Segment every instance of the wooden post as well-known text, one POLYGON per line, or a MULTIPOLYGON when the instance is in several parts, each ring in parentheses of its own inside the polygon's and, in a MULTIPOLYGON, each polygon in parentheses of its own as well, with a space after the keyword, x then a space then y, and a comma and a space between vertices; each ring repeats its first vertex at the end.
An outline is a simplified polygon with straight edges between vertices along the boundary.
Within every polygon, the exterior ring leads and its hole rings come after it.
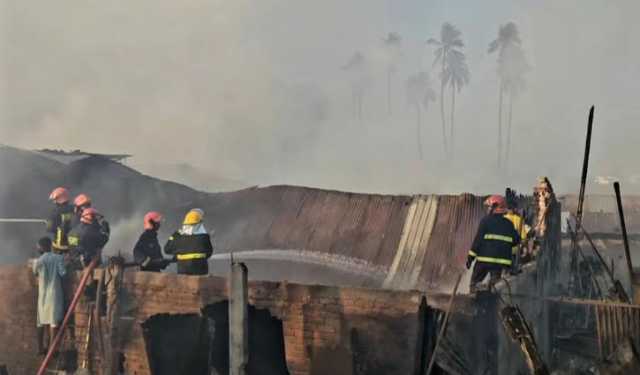
POLYGON ((107 318, 109 330, 108 335, 107 344, 105 348, 105 375, 116 375, 119 369, 120 360, 120 292, 124 271, 122 263, 117 261, 110 261, 109 265, 104 271, 108 273, 107 278, 108 285, 107 294, 107 318))
POLYGON ((235 262, 231 264, 229 296, 229 351, 230 375, 246 375, 249 355, 248 324, 248 306, 247 267, 242 263, 235 262))

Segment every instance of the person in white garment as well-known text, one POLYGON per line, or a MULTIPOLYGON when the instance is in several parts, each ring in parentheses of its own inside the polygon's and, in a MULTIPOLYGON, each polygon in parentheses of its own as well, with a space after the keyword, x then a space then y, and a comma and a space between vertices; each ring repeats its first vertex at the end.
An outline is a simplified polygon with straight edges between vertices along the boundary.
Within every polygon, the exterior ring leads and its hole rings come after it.
POLYGON ((64 294, 62 282, 62 278, 66 273, 66 268, 64 256, 51 251, 52 245, 51 239, 47 237, 43 237, 38 242, 38 249, 41 254, 39 258, 34 261, 32 266, 33 272, 37 277, 38 287, 37 322, 38 334, 38 349, 40 354, 46 354, 49 345, 44 342, 45 331, 48 326, 49 339, 48 337, 49 344, 53 341, 58 327, 63 320, 64 312, 64 294))

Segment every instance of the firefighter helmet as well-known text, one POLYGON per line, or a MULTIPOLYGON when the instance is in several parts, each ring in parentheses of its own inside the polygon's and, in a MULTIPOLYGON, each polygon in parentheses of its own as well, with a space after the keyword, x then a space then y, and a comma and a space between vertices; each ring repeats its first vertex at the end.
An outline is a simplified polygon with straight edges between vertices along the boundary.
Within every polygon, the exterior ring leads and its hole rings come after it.
POLYGON ((155 225, 157 225, 162 221, 163 217, 161 213, 154 211, 152 211, 147 213, 144 217, 144 229, 147 230, 154 229, 155 225))
POLYGON ((98 214, 97 210, 93 208, 87 208, 82 211, 81 218, 80 222, 87 224, 92 224, 96 218, 98 214))
POLYGON ((49 199, 57 204, 63 204, 69 201, 69 193, 67 189, 63 187, 58 187, 52 191, 49 197, 49 199))
POLYGON ((91 200, 89 196, 85 194, 80 194, 74 198, 74 205, 77 207, 91 206, 91 200))
POLYGON ((492 210, 492 213, 501 214, 506 213, 507 209, 507 203, 504 197, 500 195, 492 195, 485 200, 484 204, 492 210))
POLYGON ((204 213, 201 209, 191 209, 186 215, 183 222, 184 225, 195 225, 201 223, 203 219, 204 213))

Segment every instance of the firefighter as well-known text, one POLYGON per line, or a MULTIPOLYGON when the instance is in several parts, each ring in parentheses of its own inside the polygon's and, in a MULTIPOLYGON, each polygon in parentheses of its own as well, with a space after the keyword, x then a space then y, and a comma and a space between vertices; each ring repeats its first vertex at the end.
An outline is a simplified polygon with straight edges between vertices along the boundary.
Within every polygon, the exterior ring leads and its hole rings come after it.
POLYGON ((81 216, 84 209, 92 207, 92 202, 90 197, 85 194, 80 194, 74 198, 74 219, 72 223, 72 227, 75 227, 80 224, 81 220, 81 216))
POLYGON ((186 214, 181 229, 173 234, 169 239, 164 248, 165 253, 169 255, 174 255, 177 265, 178 274, 199 275, 208 275, 208 258, 212 255, 213 249, 209 233, 206 230, 203 223, 204 212, 199 209, 193 209, 186 214))
POLYGON ((87 208, 82 211, 79 225, 72 229, 68 236, 69 247, 79 256, 83 266, 87 267, 92 260, 96 257, 100 258, 102 249, 108 241, 109 237, 101 229, 99 222, 99 213, 93 208, 87 208))
POLYGON ((516 207, 508 202, 508 209, 504 217, 509 220, 520 237, 521 243, 513 248, 514 260, 513 268, 512 272, 516 273, 519 272, 520 264, 523 259, 522 258, 528 256, 528 240, 531 234, 533 234, 530 226, 526 223, 525 219, 518 211, 516 207), (524 250, 521 253, 520 249, 524 250))
POLYGON ((507 205, 504 197, 497 195, 492 195, 484 202, 488 209, 488 215, 483 218, 480 223, 471 248, 469 251, 466 265, 468 270, 475 259, 475 266, 471 277, 470 288, 470 293, 475 293, 478 289, 478 284, 482 282, 488 274, 490 275, 489 290, 501 278, 503 270, 512 266, 512 249, 518 245, 520 240, 520 236, 514 227, 513 223, 503 216, 507 213, 507 205))
POLYGON ((73 207, 69 202, 69 193, 67 189, 63 187, 58 187, 51 192, 49 198, 55 205, 47 221, 46 225, 47 231, 53 235, 52 245, 54 252, 66 252, 68 249, 68 242, 67 237, 71 227, 73 216, 73 207))
POLYGON ((163 258, 161 247, 158 240, 158 232, 163 218, 160 213, 153 211, 146 214, 143 221, 144 231, 139 238, 133 250, 134 259, 135 263, 139 264, 141 271, 159 272, 168 266, 171 260, 163 258))

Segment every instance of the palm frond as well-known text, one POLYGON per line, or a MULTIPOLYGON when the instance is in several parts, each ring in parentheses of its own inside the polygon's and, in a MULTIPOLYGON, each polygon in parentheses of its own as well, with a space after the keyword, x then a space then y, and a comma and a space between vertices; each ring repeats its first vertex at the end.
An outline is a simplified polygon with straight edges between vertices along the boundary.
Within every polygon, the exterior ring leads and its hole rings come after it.
POLYGON ((444 47, 440 47, 434 51, 434 56, 435 56, 434 60, 433 65, 434 66, 438 65, 441 61, 444 53, 444 47))
POLYGON ((394 32, 390 32, 385 39, 383 39, 384 44, 388 46, 400 46, 402 42, 402 38, 398 33, 394 32))
POLYGON ((488 53, 490 54, 496 51, 500 45, 499 39, 497 39, 493 41, 489 44, 488 53))
POLYGON ((447 22, 446 22, 442 25, 441 32, 441 40, 443 44, 452 44, 452 42, 460 38, 461 34, 460 30, 459 30, 453 25, 447 22))
POLYGON ((464 47, 464 43, 461 39, 457 39, 453 41, 452 40, 451 45, 453 47, 462 48, 464 47))

